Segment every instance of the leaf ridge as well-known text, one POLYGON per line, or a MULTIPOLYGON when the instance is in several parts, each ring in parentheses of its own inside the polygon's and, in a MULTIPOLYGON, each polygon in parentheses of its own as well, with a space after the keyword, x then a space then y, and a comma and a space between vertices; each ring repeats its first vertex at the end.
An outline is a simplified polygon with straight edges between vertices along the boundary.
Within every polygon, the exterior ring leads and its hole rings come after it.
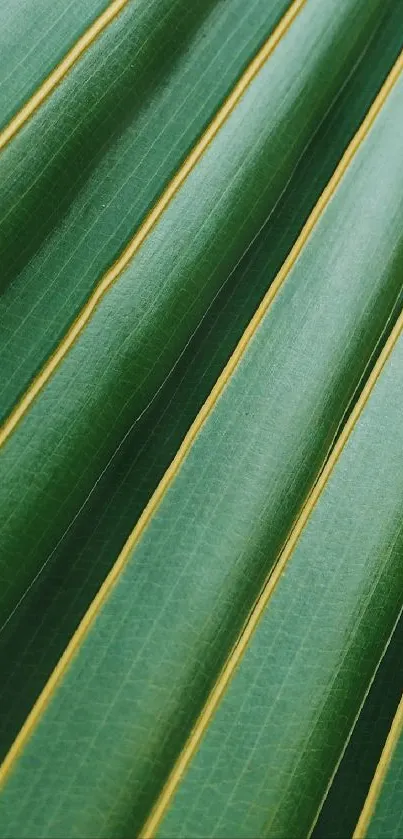
MULTIPOLYGON (((0 768, 0 787, 4 782, 45 709, 71 661, 77 653, 91 626, 123 571, 132 551, 141 538, 150 520, 155 513, 204 423, 210 414, 258 328, 267 311, 283 284, 307 240, 377 116, 403 69, 403 56, 402 52, 331 177, 277 276, 248 325, 242 337, 187 433, 178 451, 148 503, 110 571, 65 650, 14 742, 0 768)), ((254 607, 201 714, 146 826, 148 830, 156 829, 163 815, 161 805, 167 803, 173 793, 185 767, 191 758, 190 743, 197 745, 202 735, 199 724, 207 719, 206 708, 212 706, 212 699, 219 691, 218 702, 227 685, 222 686, 225 673, 232 673, 238 661, 271 594, 306 521, 319 497, 336 462, 367 401, 374 386, 403 328, 403 317, 402 313, 387 341, 329 459, 307 501, 283 551, 273 574, 254 607)), ((210 710, 207 724, 215 709, 210 710)))
POLYGON ((45 101, 81 57, 107 27, 119 14, 127 4, 129 0, 113 0, 102 13, 78 39, 54 69, 0 133, 0 152, 10 142, 45 101))
POLYGON ((395 715, 380 758, 365 802, 353 835, 353 839, 365 839, 370 822, 375 810, 376 805, 381 793, 388 770, 391 764, 396 747, 403 730, 403 697, 402 697, 395 715))
MULTIPOLYGON (((141 835, 142 839, 153 839, 174 794, 214 714, 271 598, 274 593, 305 526, 326 486, 335 466, 365 407, 379 377, 403 330, 403 312, 388 339, 368 379, 366 384, 339 437, 333 450, 308 498, 280 555, 276 565, 265 584, 225 664, 193 729, 151 814, 144 827, 141 835)), ((353 839, 361 839, 361 835, 356 834, 353 839)))
MULTIPOLYGON (((0 447, 6 442, 35 399, 71 348, 85 327, 103 297, 120 275, 137 252, 183 183, 229 116, 255 77, 288 30, 294 19, 305 4, 307 0, 293 0, 284 16, 250 63, 199 140, 193 148, 129 243, 109 270, 105 273, 58 346, 8 417, 0 429, 0 447)), ((128 0, 115 0, 122 5, 128 0)))

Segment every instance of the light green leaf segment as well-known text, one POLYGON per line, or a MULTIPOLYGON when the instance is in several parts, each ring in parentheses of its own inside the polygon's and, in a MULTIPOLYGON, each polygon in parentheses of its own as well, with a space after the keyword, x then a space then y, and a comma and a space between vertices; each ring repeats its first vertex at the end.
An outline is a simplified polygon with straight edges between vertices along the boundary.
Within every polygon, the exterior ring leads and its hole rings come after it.
POLYGON ((310 833, 326 789, 366 693, 379 660, 400 613, 403 576, 401 560, 402 544, 401 511, 403 500, 403 478, 396 459, 403 442, 403 433, 398 418, 402 410, 403 363, 402 318, 397 343, 322 493, 295 548, 267 597, 267 608, 200 747, 159 830, 159 837, 233 836, 304 837, 310 833))
MULTIPOLYGON (((63 587, 67 563, 74 575, 74 551, 56 549, 73 524, 87 528, 93 564, 97 562, 96 534, 83 506, 138 422, 154 407, 162 424, 180 392, 187 418, 178 451, 165 473, 165 445, 154 446, 151 430, 142 450, 130 454, 161 480, 139 519, 133 506, 131 532, 70 642, 0 768, 0 835, 6 839, 265 839, 305 839, 311 835, 348 741, 402 612, 403 404, 403 317, 401 313, 403 248, 403 53, 390 69, 398 37, 368 82, 366 113, 342 105, 365 52, 379 56, 396 3, 372 0, 249 1, 126 0, 92 39, 88 34, 115 4, 40 1, 32 31, 23 19, 28 0, 16 0, 14 14, 0 9, 5 38, 11 83, 0 91, 0 253, 3 263, 0 344, 3 375, 0 483, 0 626, 14 627, 27 651, 37 627, 25 621, 21 601, 42 588, 52 556, 63 587), (219 321, 233 290, 255 280, 260 278, 244 312, 245 331, 231 323, 218 362, 209 357, 210 314, 219 321), (307 192, 312 210, 287 223, 285 261, 273 281, 281 246, 270 242, 292 202, 293 190, 311 176, 323 179, 328 166, 330 181, 307 192), (327 165, 324 138, 331 113, 346 119, 327 165), (220 375, 199 411, 192 389, 213 367, 220 375), (61 76, 36 105, 35 94, 54 73, 61 76), (84 46, 65 72, 58 70, 82 37, 84 46), (169 382, 183 361, 187 369, 177 385, 169 382), (196 339, 204 323, 207 337, 196 339)), ((401 704, 387 740, 353 839, 401 839, 403 766, 401 704)), ((87 581, 77 573, 78 594, 87 581)), ((10 661, 4 681, 19 662, 10 661)))
POLYGON ((130 837, 158 822, 161 836, 303 836, 311 829, 325 792, 399 612, 401 584, 400 536, 403 478, 400 468, 403 352, 399 321, 360 399, 357 422, 347 426, 346 443, 293 552, 280 565, 270 602, 192 762, 189 750, 192 730, 207 720, 206 708, 234 651, 282 549, 321 468, 401 291, 403 192, 400 143, 403 85, 399 79, 352 149, 311 232, 307 231, 252 323, 232 376, 224 375, 188 446, 157 493, 158 503, 146 529, 139 525, 119 560, 114 587, 107 582, 71 649, 43 698, 39 718, 36 711, 15 749, 16 762, 6 760, 1 820, 3 832, 10 836, 130 837), (180 781, 176 797, 161 793, 167 780, 173 793, 180 781), (182 778, 178 768, 185 756, 189 770, 182 778))
MULTIPOLYGON (((31 259, 33 270, 37 265, 40 251, 49 235, 70 225, 66 217, 82 188, 116 140, 153 95, 153 90, 160 84, 167 66, 172 68, 178 51, 185 49, 189 38, 211 8, 213 0, 190 5, 182 0, 113 0, 83 35, 85 47, 69 69, 29 116, 23 108, 0 135, 0 178, 2 186, 0 194, 0 251, 2 268, 1 283, 2 291, 18 278, 21 270, 30 278, 31 259), (87 44, 87 37, 103 19, 106 23, 87 44), (19 130, 9 133, 17 120, 19 130)), ((87 212, 81 216, 80 240, 84 232, 82 226, 87 226, 89 210, 87 197, 87 212)), ((43 288, 43 281, 32 278, 31 283, 43 288)), ((35 363, 40 366, 42 360, 39 351, 35 363)), ((31 292, 28 303, 38 302, 31 292)), ((274 18, 279 13, 276 2, 273 8, 274 18)), ((66 315, 74 302, 68 300, 66 315)), ((68 53, 58 67, 63 68, 68 53)), ((50 279, 49 265, 44 269, 50 279)), ((119 209, 124 217, 124 203, 119 209)), ((59 297, 55 304, 62 309, 59 297)), ((85 287, 85 280, 78 284, 85 287)))
MULTIPOLYGON (((311 0, 303 6, 279 43, 269 56, 125 269, 116 277, 52 372, 44 381, 33 399, 29 398, 18 422, 9 417, 4 427, 1 473, 8 478, 0 483, 0 501, 3 513, 0 537, 4 585, 0 598, 0 621, 5 622, 80 509, 105 467, 132 425, 150 403, 179 358, 212 301, 278 201, 306 145, 345 78, 346 66, 352 69, 370 33, 380 6, 379 0, 334 0, 323 5, 322 0, 311 0)), ((387 282, 386 295, 396 294, 387 282)), ((367 305, 376 305, 373 295, 367 305)), ((366 340, 359 332, 356 338, 366 340)))
POLYGON ((219 2, 188 3, 183 0, 130 0, 122 11, 90 47, 54 93, 0 158, 0 170, 3 186, 0 200, 12 203, 16 230, 24 230, 20 253, 11 234, 6 238, 10 207, 4 206, 4 222, 0 223, 1 241, 10 243, 10 256, 1 258, 3 283, 10 279, 0 299, 0 317, 5 329, 0 332, 0 359, 2 374, 0 389, 0 415, 4 419, 60 341, 104 273, 114 263, 242 73, 288 7, 288 0, 277 0, 268 7, 262 0, 219 2), (38 220, 38 206, 51 208, 48 235, 40 233, 44 210, 38 220), (41 191, 32 202, 32 212, 27 212, 33 189, 41 191), (5 189, 6 184, 18 193, 14 196, 5 189))
POLYGON ((403 613, 402 613, 385 652, 353 730, 336 773, 328 792, 312 835, 313 839, 342 839, 353 834, 363 808, 403 692, 403 671, 401 666, 403 651, 403 613))
POLYGON ((403 698, 400 703, 394 719, 366 801, 354 834, 354 839, 398 839, 402 835, 403 825, 403 810, 402 806, 403 796, 403 698))
POLYGON ((0 6, 0 130, 4 128, 11 119, 26 103, 44 81, 56 68, 87 30, 108 7, 108 0, 88 0, 84 3, 79 0, 36 0, 34 10, 31 0, 13 0, 13 2, 4 2, 0 6))
MULTIPOLYGON (((109 465, 78 517, 7 625, 0 638, 0 668, 6 676, 0 687, 0 752, 5 755, 85 612, 109 571, 148 500, 175 454, 199 409, 205 400, 266 291, 279 269, 349 142, 358 128, 397 56, 402 42, 403 6, 395 3, 374 31, 363 55, 301 158, 286 190, 268 221, 222 289, 150 408, 135 425, 109 465)), ((367 352, 379 351, 391 330, 401 302, 397 298, 381 336, 376 329, 367 352)), ((340 421, 341 404, 333 415, 328 414, 330 437, 340 421)), ((368 358, 365 352, 355 368, 352 388, 368 358)), ((369 363, 358 389, 358 393, 370 368, 369 363)), ((300 497, 302 502, 307 487, 303 484, 300 497)))

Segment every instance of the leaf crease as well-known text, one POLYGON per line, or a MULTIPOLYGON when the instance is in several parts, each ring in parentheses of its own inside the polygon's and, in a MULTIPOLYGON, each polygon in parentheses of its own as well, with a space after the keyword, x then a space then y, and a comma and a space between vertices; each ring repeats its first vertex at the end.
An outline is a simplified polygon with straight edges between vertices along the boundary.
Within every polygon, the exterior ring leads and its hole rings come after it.
POLYGON ((377 802, 381 793, 388 770, 391 764, 396 747, 403 730, 403 697, 402 697, 395 715, 380 758, 365 802, 353 835, 353 839, 365 839, 369 825, 375 810, 377 802))
MULTIPOLYGON (((288 30, 291 24, 307 0, 294 0, 276 28, 271 34, 244 72, 198 142, 194 147, 134 236, 113 265, 104 275, 66 334, 39 374, 34 380, 0 429, 0 447, 6 442, 35 399, 79 337, 104 295, 118 278, 139 249, 173 198, 227 119, 255 77, 288 30)), ((128 0, 117 0, 121 5, 128 0)))
MULTIPOLYGON (((209 395, 188 431, 176 455, 144 510, 112 568, 91 604, 44 688, 0 768, 0 786, 3 784, 51 699, 63 676, 124 569, 132 551, 141 538, 151 518, 155 513, 198 434, 214 407, 251 341, 267 311, 297 259, 304 245, 382 107, 398 78, 403 67, 403 53, 401 53, 385 82, 319 199, 277 276, 248 325, 242 337, 209 395)), ((403 313, 389 337, 327 463, 309 497, 282 553, 275 569, 257 601, 229 657, 191 734, 145 827, 144 837, 155 831, 198 744, 242 655, 306 522, 324 487, 348 439, 403 328, 403 313)))
POLYGON ((114 20, 127 4, 129 0, 114 0, 104 11, 78 39, 64 57, 35 92, 15 115, 0 134, 0 152, 12 140, 61 82, 76 63, 106 28, 114 20))

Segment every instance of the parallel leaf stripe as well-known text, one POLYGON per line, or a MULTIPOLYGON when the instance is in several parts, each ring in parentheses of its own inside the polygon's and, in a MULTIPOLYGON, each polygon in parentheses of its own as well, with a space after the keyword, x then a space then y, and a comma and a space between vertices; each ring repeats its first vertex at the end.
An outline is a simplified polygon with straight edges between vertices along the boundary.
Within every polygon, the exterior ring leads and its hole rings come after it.
POLYGON ((76 42, 60 62, 30 98, 16 114, 0 134, 0 151, 8 144, 28 121, 60 83, 78 60, 102 33, 110 23, 114 20, 130 0, 114 0, 76 42))
MULTIPOLYGON (((386 654, 389 645, 393 637, 394 633, 403 614, 403 605, 397 617, 384 649, 371 678, 354 719, 353 724, 350 730, 350 736, 353 735, 354 729, 360 717, 371 690, 377 678, 379 670, 386 654)), ((321 800, 316 813, 307 839, 311 839, 313 833, 315 829, 324 804, 331 788, 340 766, 343 760, 350 741, 350 737, 345 742, 333 771, 328 780, 328 783, 321 800)), ((354 837, 353 835, 352 839, 361 839, 361 837, 354 837)))
MULTIPOLYGON (((389 337, 345 426, 318 480, 310 494, 290 535, 276 565, 264 587, 241 632, 192 732, 141 834, 142 839, 150 839, 154 836, 185 771, 198 747, 201 740, 238 665, 276 588, 306 524, 321 495, 342 452, 401 333, 403 329, 403 312, 389 337)), ((361 839, 361 834, 357 834, 354 839, 361 839)))
MULTIPOLYGON (((4 783, 15 762, 40 719, 69 665, 79 649, 92 625, 124 569, 132 551, 141 538, 152 517, 157 510, 192 446, 195 439, 214 407, 241 359, 273 300, 278 292, 359 147, 365 138, 382 106, 397 80, 403 67, 403 56, 402 52, 356 134, 346 150, 330 180, 319 199, 276 278, 248 325, 243 335, 204 404, 192 424, 174 458, 149 501, 117 559, 87 611, 29 715, 0 768, 0 786, 4 783)), ((397 339, 403 324, 403 317, 397 323, 383 350, 328 463, 302 514, 307 518, 318 497, 335 461, 335 454, 340 450, 340 441, 346 438, 368 398, 378 376, 397 339)), ((164 802, 168 803, 176 785, 172 785, 175 776, 179 779, 191 755, 189 747, 191 742, 197 745, 202 735, 199 724, 194 730, 180 759, 181 765, 177 764, 163 792, 164 802)), ((161 811, 160 804, 148 826, 156 825, 155 816, 161 811)), ((206 720, 206 706, 200 719, 206 720)), ((228 672, 229 659, 224 672, 228 672)), ((278 581, 278 571, 273 578, 278 581)), ((241 637, 234 651, 240 646, 241 637)), ((217 695, 218 683, 213 694, 217 695)), ((252 614, 256 613, 257 605, 252 614)))
MULTIPOLYGON (((306 524, 321 496, 347 442, 403 329, 403 312, 396 323, 334 447, 293 528, 275 567, 266 582, 236 642, 182 751, 179 756, 167 781, 141 833, 141 839, 153 839, 186 769, 192 759, 237 667, 278 584, 306 524)), ((301 233, 299 238, 275 281, 276 285, 287 263, 291 258, 305 232, 310 223, 313 215, 318 218, 317 208, 320 203, 322 212, 355 153, 362 142, 403 69, 403 54, 402 52, 354 138, 350 144, 301 233)), ((288 268, 287 274, 301 249, 301 245, 288 268)), ((362 839, 358 835, 353 839, 362 839)))
POLYGON ((395 715, 378 764, 362 811, 353 835, 353 839, 365 839, 366 834, 378 800, 399 739, 403 732, 403 697, 402 697, 395 715))
MULTIPOLYGON (((255 77, 276 47, 307 0, 294 0, 276 28, 266 41, 242 75, 198 142, 194 147, 132 239, 111 268, 105 273, 89 299, 56 349, 32 383, 0 429, 0 447, 4 444, 80 335, 103 297, 137 252, 173 198, 229 116, 255 77)), ((122 6, 124 0, 119 0, 122 6)))

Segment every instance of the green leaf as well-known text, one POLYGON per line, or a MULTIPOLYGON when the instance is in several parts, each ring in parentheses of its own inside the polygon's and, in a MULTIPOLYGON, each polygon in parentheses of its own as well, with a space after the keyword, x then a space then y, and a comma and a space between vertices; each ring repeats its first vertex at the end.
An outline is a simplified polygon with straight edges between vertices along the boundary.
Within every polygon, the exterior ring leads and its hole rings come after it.
MULTIPOLYGON (((198 410, 205 400, 268 286, 281 266, 310 210, 317 200, 347 144, 362 120, 400 48, 403 22, 403 6, 398 2, 377 31, 357 68, 302 158, 281 201, 254 244, 221 292, 149 411, 134 427, 103 475, 78 518, 9 623, 0 640, 0 668, 5 677, 0 689, 0 742, 3 755, 8 749, 105 577, 152 493, 175 454, 198 410)), ((341 410, 331 419, 335 429, 341 414, 341 410)), ((393 325, 392 316, 382 339, 393 325)))
POLYGON ((0 299, 0 316, 6 327, 0 337, 0 360, 2 371, 0 413, 3 420, 56 347, 102 277, 119 256, 250 60, 288 6, 288 0, 276 0, 269 9, 263 0, 254 0, 246 6, 241 0, 232 0, 230 7, 223 3, 197 3, 133 0, 124 12, 95 44, 61 86, 57 97, 53 96, 0 159, 0 176, 16 183, 16 172, 25 166, 27 179, 32 177, 43 198, 39 199, 56 213, 49 219, 50 233, 44 240, 38 224, 38 198, 33 199, 34 211, 29 215, 26 196, 28 186, 15 183, 23 225, 18 215, 16 225, 24 240, 21 253, 16 250, 14 233, 9 236, 11 251, 9 261, 3 260, 3 277, 8 267, 11 281, 0 299), (52 134, 45 148, 40 141, 45 125, 52 134), (33 236, 31 259, 25 249, 33 236), (32 173, 32 155, 40 155, 32 173), (88 117, 90 94, 95 106, 88 117), (45 166, 40 180, 38 173, 45 166))
POLYGON ((18 3, 2 3, 0 7, 0 130, 5 128, 8 123, 36 92, 39 87, 51 73, 54 73, 58 66, 109 5, 108 0, 88 0, 84 3, 76 0, 67 4, 62 0, 36 0, 34 10, 31 0, 19 0, 18 3))
POLYGON ((348 836, 352 836, 367 795, 400 699, 403 693, 403 674, 401 666, 403 647, 403 617, 401 617, 391 639, 354 728, 341 762, 326 798, 313 833, 313 839, 344 839, 348 836))
POLYGON ((403 700, 402 698, 394 719, 363 810, 358 824, 354 834, 354 839, 380 839, 398 839, 402 835, 403 823, 402 798, 403 794, 403 700))
MULTIPOLYGON (((60 236, 70 227, 68 214, 74 199, 104 160, 105 156, 139 110, 153 95, 153 89, 161 82, 165 69, 173 63, 177 48, 186 49, 187 39, 212 5, 213 0, 190 5, 183 0, 128 0, 120 11, 102 31, 53 91, 2 150, 0 161, 0 221, 2 274, 1 283, 2 290, 17 278, 21 270, 38 269, 36 253, 49 234, 60 228, 60 236)), ((87 195, 86 212, 81 207, 81 226, 91 213, 87 195)), ((107 189, 104 202, 100 194, 97 201, 100 210, 109 197, 107 189)), ((50 266, 45 262, 41 269, 49 276, 50 266)), ((111 171, 115 160, 111 153, 108 163, 111 171)), ((35 373, 43 359, 37 356, 35 373)), ((105 171, 97 184, 101 190, 105 171)), ((125 174, 130 176, 134 161, 125 174)), ((56 302, 61 309, 60 296, 56 302)))
MULTIPOLYGON (((403 85, 399 80, 385 102, 383 93, 348 153, 278 279, 253 320, 239 358, 234 357, 125 548, 5 765, 11 769, 3 795, 4 828, 9 837, 33 833, 49 836, 133 836, 146 819, 205 704, 315 480, 400 293, 402 185, 399 138, 403 85)), ((271 801, 269 794, 257 807, 252 799, 233 795, 231 785, 245 782, 244 795, 254 796, 257 775, 226 776, 255 744, 254 731, 259 730, 257 772, 269 763, 272 727, 265 737, 259 721, 277 701, 277 689, 306 631, 312 640, 295 659, 295 702, 281 707, 282 716, 289 709, 289 727, 281 727, 284 743, 282 772, 291 779, 301 757, 300 747, 312 734, 314 749, 306 749, 305 797, 299 830, 311 826, 376 665, 392 629, 400 599, 398 551, 387 551, 396 535, 403 488, 397 454, 401 445, 399 366, 403 345, 399 343, 312 517, 267 612, 269 630, 260 649, 260 628, 239 670, 242 691, 250 689, 254 702, 250 725, 239 726, 240 752, 217 766, 221 771, 214 792, 227 788, 226 806, 215 806, 207 781, 186 802, 188 835, 210 835, 207 824, 218 815, 228 820, 222 835, 262 835, 271 801), (323 729, 310 728, 318 706, 312 684, 327 703, 324 713, 338 721, 333 736, 324 742, 323 729), (259 667, 272 662, 267 653, 271 648, 277 669, 263 691, 246 666, 255 662, 256 643, 259 667), (252 816, 244 832, 236 809, 250 800, 252 816), (346 653, 345 694, 336 678, 346 653), (317 603, 323 619, 311 621, 317 603), (306 715, 300 730, 292 723, 306 715), (330 692, 332 678, 340 689, 330 692), (312 643, 323 635, 323 646, 312 643), (376 498, 379 515, 372 515, 376 498)), ((270 792, 279 804, 279 821, 295 836, 294 794, 300 795, 302 778, 284 799, 280 794, 282 774, 277 777, 272 764, 270 792)), ((240 708, 236 676, 204 741, 209 743, 224 720, 225 736, 219 735, 217 750, 226 748, 227 704, 240 708)), ((176 832, 183 807, 172 810, 176 832)), ((194 790, 192 769, 186 780, 194 790)), ((274 736, 281 736, 277 716, 274 736)))
POLYGON ((401 513, 403 498, 403 477, 397 457, 403 442, 403 427, 399 420, 402 409, 403 359, 403 314, 373 374, 370 390, 362 396, 318 486, 279 561, 276 571, 256 606, 238 644, 245 657, 234 649, 232 667, 228 663, 215 690, 228 688, 209 727, 210 715, 206 709, 198 724, 205 736, 187 774, 181 778, 177 767, 179 789, 157 835, 161 837, 229 836, 302 837, 310 835, 318 810, 377 665, 401 611, 401 593, 403 584, 401 513))
MULTIPOLYGON (((324 5, 320 0, 311 0, 300 9, 300 3, 293 7, 299 12, 277 45, 276 38, 263 47, 261 66, 221 126, 188 175, 126 267, 127 257, 105 277, 60 347, 23 402, 11 416, 3 429, 2 475, 7 476, 0 489, 3 520, 0 536, 3 557, 2 575, 6 583, 1 594, 0 617, 6 620, 79 510, 121 441, 163 384, 212 301, 277 202, 305 146, 358 57, 380 8, 380 0, 343 0, 324 5)), ((4 152, 18 153, 18 145, 13 142, 4 152)), ((378 303, 383 330, 385 309, 378 303)), ((396 288, 387 288, 386 294, 396 297, 396 288)))

